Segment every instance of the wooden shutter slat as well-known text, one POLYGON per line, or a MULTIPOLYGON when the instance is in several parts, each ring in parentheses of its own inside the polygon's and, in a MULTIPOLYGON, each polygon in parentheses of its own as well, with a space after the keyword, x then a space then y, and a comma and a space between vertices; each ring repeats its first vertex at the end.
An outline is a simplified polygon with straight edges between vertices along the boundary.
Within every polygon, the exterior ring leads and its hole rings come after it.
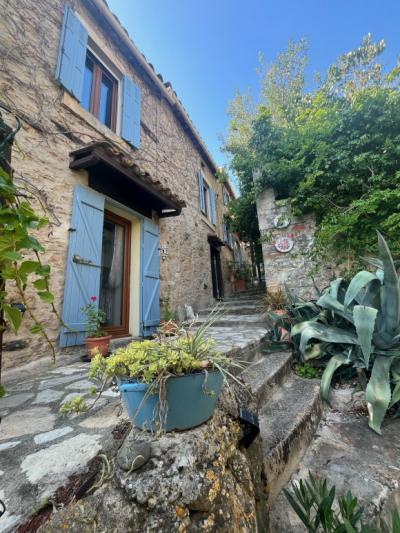
POLYGON ((140 132, 141 128, 140 124, 141 106, 141 93, 140 89, 128 76, 124 76, 123 82, 122 101, 122 113, 121 136, 135 148, 139 148, 140 144, 140 132))
POLYGON ((160 321, 160 290, 159 267, 159 227, 151 221, 144 219, 142 229, 142 255, 141 259, 142 295, 142 303, 141 307, 142 321, 142 336, 149 336, 156 332, 160 321))
POLYGON ((56 78, 65 88, 69 92, 79 101, 81 101, 83 90, 83 84, 85 63, 87 50, 88 33, 71 8, 67 5, 64 11, 64 15, 61 35, 60 39, 59 52, 56 73, 56 78))

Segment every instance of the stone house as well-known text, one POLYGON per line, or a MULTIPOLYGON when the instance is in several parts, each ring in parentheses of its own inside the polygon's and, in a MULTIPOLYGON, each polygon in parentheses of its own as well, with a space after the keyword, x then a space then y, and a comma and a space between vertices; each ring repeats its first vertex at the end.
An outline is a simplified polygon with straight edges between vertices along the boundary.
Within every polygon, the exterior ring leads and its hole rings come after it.
MULTIPOLYGON (((52 340, 62 349, 84 343, 84 322, 81 309, 94 295, 106 314, 106 328, 114 337, 147 336, 154 332, 160 320, 160 299, 168 302, 172 310, 180 304, 189 304, 196 310, 231 292, 232 282, 229 265, 240 248, 239 240, 226 231, 223 215, 233 194, 230 184, 216 180, 216 165, 173 89, 141 54, 104 0, 0 0, 2 15, 0 21, 0 99, 23 123, 11 153, 15 182, 38 195, 49 216, 51 232, 42 232, 38 237, 46 249, 45 260, 52 266, 51 287, 62 318, 73 330, 63 328, 48 307, 35 302, 35 312, 43 319, 52 340)), ((7 368, 43 355, 47 352, 41 337, 30 334, 28 320, 18 339, 6 334, 3 361, 7 368)))

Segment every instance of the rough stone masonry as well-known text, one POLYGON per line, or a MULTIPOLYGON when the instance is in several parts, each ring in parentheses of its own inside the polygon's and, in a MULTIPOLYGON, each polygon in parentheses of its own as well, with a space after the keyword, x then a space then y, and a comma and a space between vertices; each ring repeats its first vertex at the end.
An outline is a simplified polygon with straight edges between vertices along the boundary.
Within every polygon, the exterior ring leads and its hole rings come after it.
MULTIPOLYGON (((65 0, 0 0, 0 59, 0 101, 5 102, 21 120, 22 126, 13 148, 12 163, 15 170, 15 181, 39 193, 52 225, 40 232, 39 239, 46 251, 44 261, 51 265, 51 289, 55 296, 55 305, 60 311, 62 303, 73 190, 76 184, 88 185, 88 173, 84 170, 74 171, 69 168, 70 152, 94 141, 107 141, 124 151, 143 172, 147 172, 164 187, 170 188, 187 206, 179 217, 162 219, 160 223, 160 247, 169 250, 160 266, 161 297, 169 295, 172 310, 179 304, 190 304, 196 309, 212 304, 212 284, 208 235, 223 237, 223 185, 216 180, 214 165, 199 138, 171 86, 156 81, 132 58, 121 37, 110 27, 98 6, 101 2, 75 0, 70 3, 89 32, 90 45, 119 72, 128 74, 141 89, 141 141, 139 150, 135 150, 87 111, 55 81, 55 75, 65 0), (201 169, 216 193, 217 221, 215 228, 200 211, 196 173, 201 169)), ((47 353, 42 337, 31 335, 29 320, 25 320, 18 337, 8 334, 3 360, 5 368, 31 360, 47 353)), ((56 342, 60 325, 50 308, 28 295, 33 310, 44 322, 51 339, 56 342)), ((227 263, 233 257, 231 248, 223 246, 221 252, 226 294, 232 289, 227 263)), ((19 302, 16 294, 11 302, 19 302)), ((108 10, 104 1, 101 10, 108 10)))
POLYGON ((309 256, 316 226, 314 217, 310 214, 300 218, 292 216, 290 212, 290 199, 276 200, 274 190, 269 187, 257 196, 257 210, 262 246, 266 284, 267 288, 273 291, 286 286, 297 295, 306 298, 317 296, 314 283, 321 289, 328 284, 334 273, 327 267, 311 276, 315 265, 309 256), (276 246, 278 239, 286 238, 285 244, 290 248, 285 251, 278 251, 276 246))

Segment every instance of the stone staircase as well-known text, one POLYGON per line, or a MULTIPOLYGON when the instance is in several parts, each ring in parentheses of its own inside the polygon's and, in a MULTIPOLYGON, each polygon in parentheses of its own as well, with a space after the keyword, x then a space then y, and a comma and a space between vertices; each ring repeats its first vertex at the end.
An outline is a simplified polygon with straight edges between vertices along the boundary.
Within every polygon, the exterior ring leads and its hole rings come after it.
MULTIPOLYGON (((223 313, 208 331, 208 335, 215 339, 218 347, 226 352, 227 344, 232 341, 232 349, 230 355, 245 359, 252 364, 240 375, 250 387, 256 398, 258 409, 264 462, 262 471, 265 478, 266 504, 270 511, 278 495, 298 466, 313 438, 322 414, 322 405, 320 394, 319 380, 304 379, 292 373, 292 360, 290 352, 283 351, 272 353, 263 352, 263 342, 268 331, 265 310, 261 303, 262 293, 257 291, 240 294, 224 300, 218 305, 218 309, 222 309, 223 313)), ((203 323, 212 308, 199 312, 199 322, 203 323)), ((276 528, 272 532, 266 524, 265 532, 280 533, 276 528)))

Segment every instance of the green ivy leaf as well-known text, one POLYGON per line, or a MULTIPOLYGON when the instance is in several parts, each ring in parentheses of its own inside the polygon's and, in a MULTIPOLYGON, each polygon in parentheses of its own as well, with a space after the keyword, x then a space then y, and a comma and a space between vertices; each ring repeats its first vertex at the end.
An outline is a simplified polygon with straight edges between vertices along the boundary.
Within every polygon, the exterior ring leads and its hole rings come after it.
POLYGON ((17 334, 22 321, 22 314, 19 309, 18 309, 7 304, 3 304, 3 310, 6 317, 9 321, 11 325, 11 327, 15 334, 17 334))
POLYGON ((23 257, 20 253, 13 251, 5 251, 1 254, 1 258, 6 260, 15 261, 19 261, 23 259, 23 257))
POLYGON ((37 293, 41 300, 47 303, 53 303, 54 299, 54 295, 51 293, 47 291, 40 291, 37 293))
POLYGON ((36 334, 38 334, 42 332, 43 330, 42 326, 39 324, 34 324, 30 329, 31 333, 36 334))
POLYGON ((20 275, 25 275, 30 273, 37 272, 40 267, 40 262, 38 261, 33 261, 29 260, 23 262, 20 267, 19 270, 20 275))
POLYGON ((42 291, 46 291, 47 289, 47 283, 45 279, 41 278, 39 278, 33 282, 33 285, 37 290, 42 291))

